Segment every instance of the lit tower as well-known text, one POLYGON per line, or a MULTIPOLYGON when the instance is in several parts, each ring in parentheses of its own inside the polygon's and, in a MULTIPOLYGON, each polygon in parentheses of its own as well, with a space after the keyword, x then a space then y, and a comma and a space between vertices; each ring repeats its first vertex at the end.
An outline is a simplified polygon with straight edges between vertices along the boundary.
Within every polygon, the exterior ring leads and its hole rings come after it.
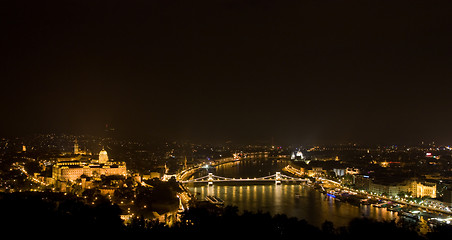
POLYGON ((104 164, 108 161, 108 157, 107 152, 104 148, 100 151, 99 156, 99 164, 104 164))
POLYGON ((79 148, 78 144, 77 139, 75 139, 74 144, 74 154, 79 154, 79 148))

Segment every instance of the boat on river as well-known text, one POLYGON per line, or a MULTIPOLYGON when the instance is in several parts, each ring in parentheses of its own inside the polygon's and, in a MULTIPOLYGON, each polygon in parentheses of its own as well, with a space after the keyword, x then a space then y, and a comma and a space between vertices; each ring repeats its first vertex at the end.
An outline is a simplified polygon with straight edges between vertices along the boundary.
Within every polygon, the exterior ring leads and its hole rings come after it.
POLYGON ((206 200, 213 204, 218 205, 224 205, 224 201, 220 198, 215 196, 209 196, 211 195, 207 196, 206 195, 206 200))
POLYGON ((410 219, 417 221, 418 221, 420 217, 420 213, 422 213, 418 210, 403 209, 400 211, 400 215, 403 217, 407 217, 405 218, 410 219))

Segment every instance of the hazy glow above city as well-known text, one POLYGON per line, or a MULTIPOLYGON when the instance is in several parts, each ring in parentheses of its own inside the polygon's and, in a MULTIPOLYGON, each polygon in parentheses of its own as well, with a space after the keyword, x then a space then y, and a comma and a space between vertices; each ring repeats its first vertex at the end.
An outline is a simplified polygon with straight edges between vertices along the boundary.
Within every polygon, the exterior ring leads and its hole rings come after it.
POLYGON ((3 104, 0 132, 8 136, 42 133, 100 134, 108 123, 123 137, 158 138, 211 142, 270 143, 271 139, 289 144, 353 142, 384 144, 418 143, 424 141, 448 144, 452 141, 449 125, 452 118, 451 112, 446 110, 449 105, 451 40, 449 2, 443 1, 438 5, 403 0, 378 2, 377 6, 361 1, 279 3, 275 2, 203 1, 170 3, 161 1, 144 3, 134 1, 111 6, 105 11, 105 4, 99 2, 67 3, 52 1, 45 5, 30 0, 26 6, 11 2, 5 3, 1 24, 3 32, 0 76, 5 83, 0 90, 0 99, 3 104))

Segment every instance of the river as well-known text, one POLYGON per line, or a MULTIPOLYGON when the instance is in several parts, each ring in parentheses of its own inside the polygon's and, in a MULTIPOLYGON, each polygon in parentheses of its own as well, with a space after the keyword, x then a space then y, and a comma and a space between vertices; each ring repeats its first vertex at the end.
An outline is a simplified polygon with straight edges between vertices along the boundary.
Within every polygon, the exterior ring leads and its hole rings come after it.
MULTIPOLYGON (((271 214, 283 214, 300 219, 304 219, 311 224, 320 227, 322 223, 327 220, 333 222, 336 227, 348 225, 349 221, 355 218, 363 216, 381 221, 396 219, 398 214, 390 211, 385 208, 376 208, 369 205, 357 206, 342 202, 317 191, 310 187, 304 185, 294 184, 284 184, 280 185, 270 184, 262 184, 258 185, 250 183, 228 184, 223 183, 210 186, 204 184, 194 185, 192 184, 188 185, 190 191, 196 195, 198 199, 203 199, 208 195, 214 195, 223 199, 226 205, 233 205, 238 207, 240 212, 247 211, 258 212, 256 211, 268 212, 271 214)), ((271 175, 280 170, 288 164, 288 160, 256 159, 249 159, 204 169, 196 173, 196 177, 203 176, 210 172, 218 176, 239 178, 254 177, 261 177, 271 175)))

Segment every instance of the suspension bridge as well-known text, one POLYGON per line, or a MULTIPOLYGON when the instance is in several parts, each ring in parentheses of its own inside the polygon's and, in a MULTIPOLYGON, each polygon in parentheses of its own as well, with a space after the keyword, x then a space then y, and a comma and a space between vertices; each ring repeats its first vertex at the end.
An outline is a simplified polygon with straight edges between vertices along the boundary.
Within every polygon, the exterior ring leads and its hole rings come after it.
POLYGON ((194 179, 187 180, 183 181, 179 181, 182 183, 207 183, 208 185, 212 185, 213 183, 226 182, 273 182, 276 184, 286 183, 293 182, 304 182, 308 180, 306 179, 288 176, 280 173, 281 172, 276 172, 275 174, 263 177, 253 178, 231 178, 213 175, 212 173, 208 173, 208 175, 194 179))

